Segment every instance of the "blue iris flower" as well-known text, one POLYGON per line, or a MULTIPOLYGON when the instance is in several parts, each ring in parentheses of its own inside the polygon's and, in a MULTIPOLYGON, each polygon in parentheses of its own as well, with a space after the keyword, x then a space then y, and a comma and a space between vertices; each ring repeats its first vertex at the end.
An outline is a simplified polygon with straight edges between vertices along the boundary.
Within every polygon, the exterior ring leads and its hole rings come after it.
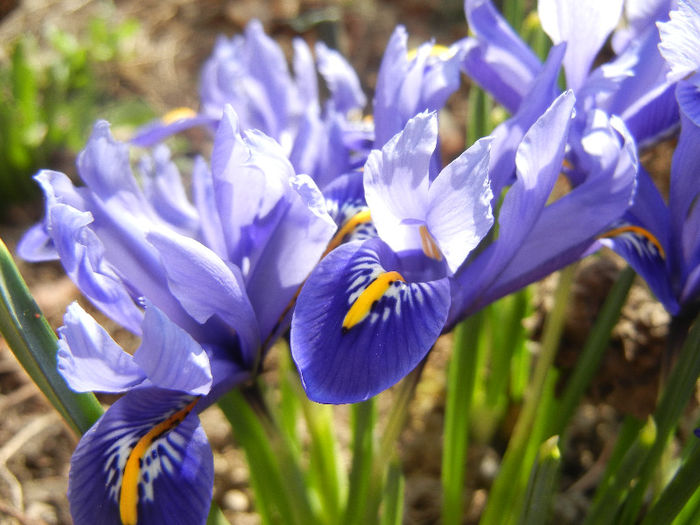
MULTIPOLYGON (((425 357, 439 335, 465 316, 587 254, 597 243, 596 237, 629 206, 634 192, 637 161, 634 143, 620 119, 610 119, 601 112, 586 134, 587 169, 585 181, 565 196, 549 204, 548 200, 563 167, 576 99, 570 91, 560 95, 527 131, 513 156, 515 179, 506 193, 498 215, 499 232, 495 240, 478 253, 473 252, 494 223, 491 168, 503 159, 493 157, 498 137, 481 139, 436 175, 431 172, 431 159, 438 140, 435 113, 417 115, 381 149, 371 152, 359 185, 357 177, 346 185, 364 197, 366 205, 339 230, 349 241, 330 252, 316 267, 300 292, 292 322, 290 346, 308 396, 314 400, 327 403, 347 403, 365 400, 399 381, 425 357), (362 239, 352 238, 353 229, 370 221, 377 233, 376 237, 364 229, 362 239)), ((511 155, 502 149, 500 156, 511 155)))
POLYGON ((143 340, 133 358, 120 350, 98 324, 75 305, 69 309, 61 335, 60 370, 74 390, 126 392, 84 436, 73 458, 70 477, 71 512, 76 523, 133 522, 204 524, 210 504, 212 479, 211 452, 194 414, 256 372, 267 348, 288 325, 291 316, 288 306, 327 246, 336 228, 319 189, 308 176, 297 175, 279 144, 261 133, 241 130, 236 113, 227 106, 215 136, 210 169, 202 158, 193 162, 191 202, 188 198, 178 170, 163 146, 140 165, 141 185, 131 171, 128 146, 113 140, 106 122, 99 122, 76 164, 85 186, 76 187, 63 173, 43 171, 36 176, 46 195, 46 219, 27 233, 19 247, 20 254, 30 260, 60 259, 68 275, 95 306, 143 340))
POLYGON ((601 241, 614 249, 624 257, 646 281, 659 300, 672 315, 694 318, 700 305, 700 207, 697 203, 700 186, 698 182, 698 167, 700 163, 700 61, 697 51, 700 45, 700 3, 692 0, 682 0, 671 14, 670 21, 658 24, 661 39, 660 50, 669 65, 665 70, 669 82, 678 82, 675 93, 681 116, 681 131, 672 160, 669 194, 666 202, 646 171, 640 170, 638 198, 619 223, 621 234, 601 241))

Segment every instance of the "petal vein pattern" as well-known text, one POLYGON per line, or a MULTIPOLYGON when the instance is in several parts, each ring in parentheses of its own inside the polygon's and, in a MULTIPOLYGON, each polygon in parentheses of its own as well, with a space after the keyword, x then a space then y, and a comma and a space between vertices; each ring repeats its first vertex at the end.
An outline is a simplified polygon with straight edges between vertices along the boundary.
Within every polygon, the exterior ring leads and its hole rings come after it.
POLYGON ((411 371, 428 352, 441 332, 446 320, 450 302, 448 278, 425 282, 412 282, 404 279, 399 259, 381 239, 374 238, 363 242, 352 242, 341 246, 329 254, 314 270, 300 293, 292 322, 291 344, 293 357, 300 371, 307 395, 315 401, 326 403, 349 403, 364 400, 391 386, 411 371))

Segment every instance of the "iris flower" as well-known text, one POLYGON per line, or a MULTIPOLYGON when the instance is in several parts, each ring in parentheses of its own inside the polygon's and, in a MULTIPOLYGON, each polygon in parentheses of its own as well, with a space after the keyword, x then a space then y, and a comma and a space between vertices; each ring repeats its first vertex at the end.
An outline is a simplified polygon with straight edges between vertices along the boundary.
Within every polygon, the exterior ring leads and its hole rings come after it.
POLYGON ((625 233, 602 241, 624 256, 630 264, 646 281, 651 289, 669 312, 676 317, 694 318, 700 305, 700 208, 697 203, 698 191, 698 169, 700 158, 700 63, 697 51, 700 45, 700 3, 692 0, 682 0, 671 14, 671 20, 659 25, 661 40, 660 50, 668 63, 667 73, 669 82, 679 82, 675 92, 681 115, 681 131, 671 164, 670 190, 667 204, 645 170, 640 170, 638 197, 633 206, 620 222, 619 228, 625 233))
POLYGON ((59 332, 58 368, 68 383, 77 392, 94 391, 124 393, 82 437, 72 457, 68 493, 72 518, 76 525, 99 523, 121 525, 144 523, 205 524, 211 501, 213 488, 213 454, 196 414, 208 404, 206 397, 212 386, 211 364, 204 349, 185 331, 173 323, 153 305, 147 303, 142 325, 142 343, 133 356, 122 350, 99 324, 74 302, 68 309, 59 332))
POLYGON ((103 523, 102 513, 117 522, 120 511, 125 523, 142 522, 165 523, 204 523, 211 497, 211 453, 195 417, 190 416, 256 372, 267 348, 290 323, 289 304, 325 249, 337 227, 327 211, 322 194, 308 176, 296 175, 280 144, 256 131, 241 132, 236 113, 228 106, 215 136, 210 170, 201 158, 193 163, 192 203, 188 199, 177 169, 163 146, 141 165, 141 185, 131 171, 128 146, 114 141, 105 122, 97 123, 88 144, 78 158, 78 171, 86 186, 75 187, 63 173, 43 171, 36 176, 46 195, 45 221, 31 229, 20 244, 20 255, 31 260, 59 258, 71 279, 100 310, 143 339, 133 358, 123 353, 98 325, 75 307, 70 308, 62 334, 62 371, 75 390, 128 391, 82 439, 71 466, 71 509, 76 523, 103 523), (122 472, 129 481, 129 496, 120 496, 119 478, 122 472), (194 395, 206 398, 195 403, 194 395))
POLYGON ((478 253, 472 252, 493 225, 490 165, 500 162, 493 158, 492 138, 482 139, 434 177, 430 172, 430 160, 438 140, 435 114, 421 114, 410 120, 403 131, 391 139, 382 149, 371 152, 362 179, 367 209, 357 213, 376 227, 377 237, 352 240, 334 250, 317 265, 300 293, 292 322, 291 350, 309 398, 323 403, 345 403, 365 400, 399 381, 425 357, 439 335, 460 320, 498 298, 510 293, 585 255, 596 243, 596 236, 631 204, 637 165, 634 143, 619 119, 609 119, 600 112, 585 141, 590 169, 586 181, 559 200, 547 204, 554 184, 562 171, 575 100, 571 91, 559 96, 528 131, 513 156, 515 179, 506 194, 498 216, 499 232, 495 240, 478 253))
MULTIPOLYGON (((549 62, 558 54, 565 71, 567 88, 574 90, 577 98, 577 119, 583 122, 589 119, 588 112, 595 109, 621 118, 639 146, 644 146, 673 131, 678 125, 678 113, 673 96, 674 84, 665 77, 663 59, 657 49, 659 38, 652 17, 665 16, 663 1, 648 3, 645 8, 631 8, 633 28, 618 39, 617 55, 610 61, 592 68, 595 59, 606 40, 618 23, 622 12, 623 0, 597 0, 586 2, 571 0, 540 0, 537 11, 543 28, 555 45, 550 53, 549 62)), ((515 115, 526 102, 536 79, 546 68, 497 11, 490 0, 465 0, 465 11, 473 37, 469 38, 463 66, 464 72, 478 83, 509 111, 515 115)))
POLYGON ((314 270, 299 295, 292 322, 291 347, 308 396, 313 400, 329 403, 344 403, 364 400, 393 384, 415 367, 432 346, 443 328, 450 305, 449 278, 494 223, 490 208, 491 195, 487 173, 489 139, 480 140, 431 180, 429 173, 430 161, 437 143, 437 119, 434 113, 423 113, 408 121, 405 129, 382 148, 371 153, 364 170, 364 191, 378 237, 346 243, 332 251, 314 270))
POLYGON ((245 32, 230 39, 219 37, 211 56, 204 64, 200 80, 200 112, 183 108, 177 109, 139 131, 131 142, 136 145, 151 146, 171 135, 194 126, 204 125, 215 130, 224 114, 224 107, 228 104, 236 110, 242 130, 257 129, 278 142, 298 173, 309 174, 321 188, 336 176, 352 169, 365 160, 366 153, 358 160, 354 159, 355 152, 371 140, 371 131, 359 119, 366 100, 356 73, 342 55, 318 42, 315 47, 316 60, 304 39, 294 38, 293 76, 280 46, 266 34, 260 22, 254 19, 245 27, 245 32), (321 105, 317 75, 323 78, 330 95, 326 103, 321 105))

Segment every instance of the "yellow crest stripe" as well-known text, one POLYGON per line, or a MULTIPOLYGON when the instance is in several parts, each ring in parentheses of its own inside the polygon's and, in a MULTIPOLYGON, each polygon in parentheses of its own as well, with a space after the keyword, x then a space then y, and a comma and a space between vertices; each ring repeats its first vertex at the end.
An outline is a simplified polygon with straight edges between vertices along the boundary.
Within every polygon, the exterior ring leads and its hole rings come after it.
POLYGON ((600 236, 603 238, 608 238, 613 237, 627 233, 634 233, 643 237, 650 241, 658 251, 662 258, 665 258, 665 251, 656 237, 646 229, 639 226, 631 225, 625 225, 610 230, 602 235, 600 236))
POLYGON ((371 217, 369 209, 362 210, 348 219, 336 233, 329 243, 324 253, 324 257, 334 249, 340 245, 345 237, 353 232, 355 228, 361 224, 367 223, 371 221, 371 217))
POLYGON ((197 113, 193 109, 186 107, 180 107, 172 110, 165 114, 161 119, 162 122, 167 125, 186 118, 191 118, 197 116, 197 113))
POLYGON ((347 313, 343 321, 342 328, 345 331, 349 330, 367 317, 374 303, 382 297, 393 283, 397 281, 405 282, 405 279, 396 271, 381 273, 360 295, 354 302, 347 313))
POLYGON ((190 413, 199 399, 198 397, 183 408, 149 430, 136 444, 129 455, 124 470, 119 499, 120 517, 123 525, 137 525, 138 484, 142 460, 152 443, 161 436, 174 428, 183 421, 186 416, 190 413))

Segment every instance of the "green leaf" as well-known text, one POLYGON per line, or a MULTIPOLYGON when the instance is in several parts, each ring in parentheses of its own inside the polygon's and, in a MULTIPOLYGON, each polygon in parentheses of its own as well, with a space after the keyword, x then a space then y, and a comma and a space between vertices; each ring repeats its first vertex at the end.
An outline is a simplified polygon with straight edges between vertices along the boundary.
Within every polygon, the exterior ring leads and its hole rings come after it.
POLYGON ((72 391, 57 370, 56 354, 58 346, 55 335, 30 294, 13 261, 4 243, 0 239, 0 331, 15 355, 30 376, 72 429, 81 434, 87 431, 103 412, 94 395, 86 393, 79 394, 72 391))
POLYGON ((520 525, 537 525, 549 522, 549 516, 552 504, 552 499, 559 476, 559 469, 561 462, 561 455, 558 445, 559 440, 558 436, 552 436, 543 443, 539 449, 538 457, 533 467, 526 493, 524 510, 520 520, 520 525))

